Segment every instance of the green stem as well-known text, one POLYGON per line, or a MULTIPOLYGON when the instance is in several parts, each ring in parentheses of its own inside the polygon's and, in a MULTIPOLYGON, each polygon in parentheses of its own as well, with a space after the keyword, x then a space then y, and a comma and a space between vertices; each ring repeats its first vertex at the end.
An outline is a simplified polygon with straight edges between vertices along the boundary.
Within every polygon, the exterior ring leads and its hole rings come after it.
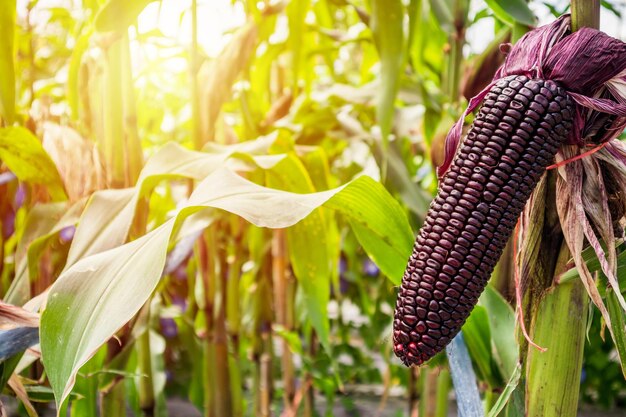
POLYGON ((35 75, 37 70, 36 66, 35 55, 35 43, 36 35, 34 34, 33 27, 31 23, 31 18, 32 10, 36 3, 31 1, 29 2, 27 7, 26 22, 26 27, 25 29, 28 34, 29 44, 29 51, 28 55, 29 61, 29 81, 28 85, 29 95, 29 108, 33 108, 32 107, 35 97, 34 83, 36 82, 36 77, 35 75))
POLYGON ((454 0, 454 31, 450 34, 449 41, 450 48, 447 63, 447 70, 445 76, 445 81, 446 91, 451 99, 451 103, 457 104, 460 96, 460 87, 463 64, 463 47, 465 43, 465 36, 468 8, 468 4, 467 0, 454 0))
POLYGON ((255 382, 255 409, 257 416, 268 417, 271 415, 271 407, 273 391, 272 360, 272 356, 273 348, 271 330, 273 314, 272 279, 272 265, 270 260, 266 258, 258 277, 258 286, 255 313, 255 319, 256 337, 254 341, 255 358, 257 367, 255 382))
POLYGON ((571 9, 572 31, 576 31, 583 27, 587 27, 599 29, 600 25, 600 0, 571 0, 571 9))
POLYGON ((200 109, 200 93, 198 79, 199 60, 198 51, 198 31, 197 27, 198 23, 197 14, 197 0, 192 0, 192 44, 190 54, 190 76, 192 119, 192 136, 194 147, 194 149, 199 150, 203 147, 201 120, 200 109))
POLYGON ((202 301, 203 313, 206 327, 203 342, 203 353, 205 358, 204 381, 204 405, 205 417, 212 417, 216 416, 217 402, 217 373, 214 365, 216 361, 215 331, 214 308, 216 278, 214 260, 216 259, 215 252, 215 244, 214 231, 211 227, 200 240, 198 245, 199 253, 199 266, 203 284, 204 298, 202 301))
POLYGON ((122 92, 122 40, 119 39, 112 43, 106 53, 106 59, 104 83, 104 118, 103 122, 104 138, 103 148, 105 157, 107 172, 107 179, 110 186, 114 188, 121 188, 126 185, 125 164, 125 158, 124 151, 125 149, 124 138, 123 113, 121 105, 123 99, 122 92))
POLYGON ((437 381, 436 408, 436 412, 435 417, 444 417, 448 416, 449 395, 451 387, 451 383, 450 374, 448 370, 444 368, 441 368, 437 381))
POLYGON ((109 416, 124 417, 126 416, 125 387, 125 382, 123 378, 119 377, 113 381, 109 387, 101 392, 100 405, 100 416, 109 416))
POLYGON ((438 386, 439 379, 438 377, 439 369, 437 368, 424 368, 421 373, 420 383, 421 393, 420 391, 419 412, 419 416, 428 417, 436 417, 439 399, 438 386))
MULTIPOLYGON (((278 229, 273 232, 272 249, 272 267, 274 290, 274 298, 276 317, 276 322, 283 327, 287 331, 292 331, 292 318, 290 312, 291 302, 290 304, 289 280, 287 276, 287 259, 285 233, 283 229, 278 229)), ((282 338, 282 344, 283 354, 281 359, 283 382, 283 389, 284 393, 283 397, 285 410, 289 409, 292 405, 295 395, 295 376, 293 362, 289 345, 286 339, 282 338)))
MULTIPOLYGON (((315 408, 315 404, 314 389, 312 385, 313 377, 310 372, 306 372, 304 378, 305 380, 310 382, 308 385, 304 395, 304 408, 303 417, 312 417, 316 415, 315 408)), ((309 343, 306 354, 308 355, 311 362, 314 362, 317 352, 318 339, 314 330, 311 330, 310 336, 309 343)))
POLYGON ((125 145, 124 149, 126 157, 126 186, 131 186, 136 183, 143 165, 143 153, 139 136, 137 122, 137 114, 132 71, 132 62, 130 52, 129 35, 125 33, 121 41, 121 55, 123 107, 123 117, 125 136, 125 145))
POLYGON ((149 417, 154 416, 155 407, 153 378, 150 341, 150 332, 149 325, 137 341, 137 352, 139 367, 139 384, 138 391, 140 407, 144 416, 149 417))
MULTIPOLYGON (((557 174, 553 171, 549 171, 534 192, 534 204, 530 210, 530 217, 529 226, 526 232, 525 252, 520 253, 521 264, 527 266, 526 271, 519 271, 522 276, 522 289, 524 296, 522 304, 526 326, 528 330, 536 315, 542 298, 546 290, 552 286, 555 275, 556 263, 564 240, 556 208, 556 180, 557 174)), ((526 349, 534 349, 534 347, 529 348, 526 340, 522 336, 520 341, 522 361, 526 356, 526 349)))
POLYGON ((418 367, 408 368, 409 377, 408 375, 408 384, 407 388, 408 394, 408 415, 412 416, 417 415, 421 415, 421 406, 419 401, 420 397, 421 387, 424 383, 424 377, 426 368, 420 368, 424 371, 422 371, 418 367))
MULTIPOLYGON (((533 348, 529 349, 526 373, 528 381, 527 388, 527 416, 532 417, 573 416, 577 415, 578 402, 589 301, 584 287, 581 281, 575 281, 565 284, 555 285, 546 291, 540 301, 537 313, 533 319, 531 336, 536 343, 548 349, 544 353, 533 348)), ((564 242, 555 272, 563 271, 570 256, 567 246, 564 242)))
POLYGON ((227 311, 226 316, 228 333, 231 353, 229 356, 229 362, 232 406, 232 413, 233 417, 242 417, 244 412, 243 406, 244 402, 242 388, 242 376, 241 363, 239 355, 239 342, 241 322, 240 299, 241 294, 239 289, 241 269, 245 259, 243 239, 243 233, 244 223, 242 219, 239 219, 239 229, 230 234, 236 235, 231 244, 231 249, 233 260, 229 267, 229 273, 226 288, 226 307, 227 311))
MULTIPOLYGON (((229 363, 228 347, 227 343, 228 339, 226 328, 226 306, 228 301, 226 292, 227 288, 227 280, 228 266, 226 265, 227 255, 223 249, 219 249, 216 254, 219 267, 217 271, 219 279, 217 282, 218 286, 216 294, 216 300, 219 300, 215 318, 215 361, 213 365, 216 371, 216 414, 219 416, 233 416, 229 363)), ((221 241, 218 247, 222 248, 223 246, 221 241)))

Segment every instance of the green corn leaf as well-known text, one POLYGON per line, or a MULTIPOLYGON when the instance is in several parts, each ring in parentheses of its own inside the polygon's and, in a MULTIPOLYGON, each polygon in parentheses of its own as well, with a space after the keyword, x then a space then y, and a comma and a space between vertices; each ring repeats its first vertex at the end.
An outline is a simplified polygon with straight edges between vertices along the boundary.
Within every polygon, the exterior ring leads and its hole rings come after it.
POLYGON ((42 146, 41 142, 27 129, 22 127, 7 127, 0 129, 0 158, 20 180, 28 183, 45 185, 50 195, 54 201, 59 201, 67 199, 62 181, 54 163, 42 146))
POLYGON ((109 0, 96 15, 95 22, 95 29, 99 32, 124 32, 137 18, 140 13, 147 5, 156 0, 109 0))
MULTIPOLYGON (((78 370, 119 329, 134 316, 149 297, 159 281, 164 265, 169 244, 187 217, 208 207, 219 208, 236 214, 257 226, 275 228, 284 228, 292 226, 308 216, 317 208, 326 204, 329 199, 367 180, 362 176, 342 187, 327 191, 308 194, 297 194, 263 187, 248 181, 225 169, 219 169, 203 180, 191 196, 186 206, 182 207, 173 218, 145 235, 129 243, 81 259, 64 271, 51 288, 45 310, 42 314, 40 332, 42 358, 58 405, 63 404, 70 393, 78 370), (68 326, 68 318, 73 320, 68 326)), ((372 207, 376 202, 368 201, 370 210, 388 212, 388 207, 372 207)), ((352 211, 355 207, 341 207, 343 214, 352 211)), ((390 195, 385 202, 393 201, 390 195)))
POLYGON ((230 157, 248 154, 251 160, 257 162, 255 158, 262 158, 262 166, 269 166, 280 159, 275 157, 269 162, 256 154, 266 152, 274 139, 273 135, 257 139, 257 140, 229 146, 214 146, 211 153, 189 151, 176 144, 170 143, 161 148, 146 164, 141 173, 136 187, 127 189, 97 191, 91 198, 81 218, 68 254, 66 269, 79 259, 120 245, 125 242, 133 219, 138 199, 149 194, 158 183, 166 179, 187 178, 200 180, 225 164, 230 157))
POLYGON ((626 379, 626 315, 620 305, 619 302, 612 289, 609 288, 606 293, 607 306, 613 329, 612 335, 615 346, 617 350, 623 375, 626 379))
POLYGON ((378 123, 380 127, 384 144, 388 144, 388 137, 391 132, 394 112, 394 101, 399 88, 401 72, 405 59, 405 46, 404 19, 405 11, 401 0, 370 0, 372 11, 370 25, 380 58, 381 70, 381 84, 376 106, 376 114, 378 123))
MULTIPOLYGON (((332 220, 328 214, 322 210, 317 210, 287 230, 287 247, 294 274, 302 287, 307 314, 311 323, 315 329, 321 343, 327 351, 331 353, 329 334, 330 330, 326 305, 327 307, 330 297, 330 284, 333 270, 338 261, 338 236, 331 224, 332 220), (335 253, 329 253, 329 248, 335 248, 335 253), (310 242, 316 242, 313 246, 310 242)), ((310 193, 316 191, 311 178, 301 161, 295 155, 290 155, 266 173, 269 187, 300 193, 306 192, 310 193)))
MULTIPOLYGON (((104 366, 108 347, 104 346, 81 368, 81 373, 77 376, 77 380, 74 392, 81 398, 76 401, 72 401, 70 408, 72 417, 98 417, 98 402, 99 390, 98 392, 99 379, 97 374, 104 366)), ((49 394, 51 398, 47 401, 52 401, 53 397, 51 391, 49 394)))
POLYGON ((13 124, 15 117, 15 87, 14 50, 14 39, 16 15, 16 0, 5 0, 0 8, 0 46, 0 116, 9 125, 13 124))
POLYGON ((93 29, 89 29, 79 36, 75 46, 73 50, 69 64, 67 87, 67 98, 71 111, 72 118, 79 121, 79 81, 82 59, 89 46, 89 42, 93 33, 93 29))
POLYGON ((326 205, 342 212, 348 219, 357 239, 371 259, 376 263, 381 270, 395 285, 399 285, 412 249, 414 237, 403 210, 395 200, 391 200, 388 193, 383 186, 368 177, 362 177, 358 183, 354 182, 351 187, 336 195, 326 205))
POLYGON ((292 57, 293 83, 292 89, 294 92, 298 91, 298 85, 300 73, 304 67, 305 51, 306 44, 304 41, 304 37, 306 25, 305 20, 307 14, 310 8, 310 0, 292 0, 287 7, 287 11, 289 30, 288 46, 291 51, 292 57))
POLYGON ((385 184, 400 195, 404 203, 417 217, 418 223, 422 222, 429 207, 432 196, 417 184, 413 180, 398 150, 393 144, 385 151, 382 146, 375 146, 373 150, 377 159, 382 166, 385 160, 388 162, 387 178, 385 184))
POLYGON ((470 354, 476 365, 478 376, 492 387, 500 386, 501 376, 495 364, 491 347, 491 331, 487 311, 483 306, 476 306, 470 315, 463 327, 463 332, 465 341, 470 354))
POLYGON ((516 23, 520 23, 529 26, 533 26, 537 23, 533 13, 530 9, 527 2, 523 0, 486 0, 486 2, 498 19, 512 26, 516 23))
POLYGON ((504 298, 503 298, 493 286, 488 285, 480 298, 479 303, 486 308, 491 330, 491 336, 494 347, 494 358, 502 375, 506 378, 510 377, 514 373, 519 361, 519 353, 518 346, 515 335, 515 329, 516 323, 514 311, 504 298))
POLYGON ((51 243, 58 241, 58 234, 63 228, 71 226, 77 222, 85 201, 79 201, 68 208, 66 203, 57 203, 39 204, 32 208, 26 218, 24 230, 16 251, 15 262, 16 266, 15 277, 12 282, 4 297, 4 301, 16 305, 24 305, 31 297, 31 285, 30 277, 36 277, 41 256, 51 243))
POLYGON ((521 364, 517 364, 513 371, 509 380, 505 388, 494 405, 489 411, 487 417, 497 417, 507 404, 512 395, 517 387, 521 378, 522 370, 521 364))
POLYGON ((292 227, 287 230, 287 237, 290 259, 294 273, 302 287, 306 309, 306 313, 317 334, 322 345, 328 352, 332 352, 330 342, 330 326, 328 318, 327 307, 330 297, 331 268, 330 259, 328 255, 329 238, 327 225, 324 224, 324 216, 318 210, 292 227))

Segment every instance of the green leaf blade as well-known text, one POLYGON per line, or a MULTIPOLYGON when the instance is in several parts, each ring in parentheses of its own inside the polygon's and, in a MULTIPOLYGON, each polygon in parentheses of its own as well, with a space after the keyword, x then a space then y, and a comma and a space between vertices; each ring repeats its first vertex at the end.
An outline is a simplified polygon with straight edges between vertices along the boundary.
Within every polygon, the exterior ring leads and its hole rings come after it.
POLYGON ((6 0, 0 8, 0 39, 3 39, 0 43, 0 117, 9 125, 13 124, 15 117, 15 95, 16 95, 14 59, 14 38, 16 19, 16 0, 6 0))
POLYGON ((527 26, 534 26, 536 22, 535 16, 528 6, 527 2, 523 0, 486 0, 486 2, 498 19, 512 26, 518 22, 527 26))
POLYGON ((378 123, 380 127, 384 144, 388 144, 388 137, 391 132, 394 112, 394 101, 399 88, 401 72, 405 61, 406 50, 405 45, 404 20, 405 10, 401 0, 371 0, 372 14, 370 24, 373 34, 375 43, 380 57, 381 69, 381 86, 376 106, 376 112, 378 123))
POLYGON ((54 163, 43 147, 41 143, 28 129, 21 127, 8 127, 0 129, 0 158, 19 179, 29 183, 45 185, 54 201, 59 201, 67 199, 61 178, 54 163))
MULTIPOLYGON (((208 207, 218 208, 235 214, 258 226, 277 228, 291 227, 307 217, 318 208, 325 205, 332 197, 346 191, 345 186, 322 192, 303 194, 294 193, 263 187, 246 180, 226 169, 218 169, 201 182, 190 198, 186 206, 180 209, 175 217, 135 241, 80 259, 61 274, 51 289, 47 305, 42 315, 40 333, 43 360, 58 405, 63 404, 70 393, 78 371, 115 332, 131 319, 146 301, 158 283, 162 272, 169 243, 178 227, 186 218, 208 207), (72 326, 68 325, 68 318, 72 318, 72 326)), ((312 300, 324 299, 321 293, 328 293, 327 282, 309 280, 305 285, 312 285, 308 294, 317 294, 312 300)), ((373 204, 369 202, 373 212, 380 211, 385 212, 386 208, 377 207, 375 199, 373 204)), ((318 305, 320 318, 325 314, 326 305, 318 305)), ((372 180, 358 179, 349 184, 371 181, 370 184, 377 184, 372 180)), ((318 220, 312 217, 313 227, 319 227, 318 220)))
POLYGON ((381 184, 368 177, 363 176, 358 178, 346 186, 344 190, 331 198, 324 206, 333 208, 347 217, 359 242, 370 257, 382 271, 395 285, 399 285, 414 243, 414 237, 406 215, 399 203, 393 198, 381 184))
POLYGON ((156 0, 109 0, 96 15, 95 22, 95 27, 98 32, 125 32, 131 24, 135 21, 140 13, 147 5, 156 0))

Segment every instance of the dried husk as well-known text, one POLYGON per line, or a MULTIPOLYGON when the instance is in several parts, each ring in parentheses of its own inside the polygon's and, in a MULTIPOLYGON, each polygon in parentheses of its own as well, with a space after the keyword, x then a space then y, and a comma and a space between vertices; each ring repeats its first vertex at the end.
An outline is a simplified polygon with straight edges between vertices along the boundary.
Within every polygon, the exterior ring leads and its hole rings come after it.
POLYGON ((20 307, 5 303, 0 300, 0 330, 5 331, 20 327, 38 327, 39 323, 39 316, 36 314, 26 310, 20 307))

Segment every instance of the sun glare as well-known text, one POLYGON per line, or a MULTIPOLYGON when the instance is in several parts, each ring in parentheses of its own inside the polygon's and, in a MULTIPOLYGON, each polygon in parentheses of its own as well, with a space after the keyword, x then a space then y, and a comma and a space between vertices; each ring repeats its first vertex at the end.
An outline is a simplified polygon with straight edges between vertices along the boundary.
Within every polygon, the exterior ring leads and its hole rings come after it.
MULTIPOLYGON (((198 1, 198 43, 208 56, 213 57, 219 53, 228 41, 224 34, 244 24, 246 17, 241 3, 232 4, 230 0, 209 0, 207 1, 198 1)), ((138 30, 140 34, 156 29, 162 32, 167 38, 174 39, 181 45, 187 46, 191 44, 192 34, 191 11, 191 0, 181 0, 177 1, 170 1, 156 2, 149 4, 139 16, 138 21, 138 30)))

